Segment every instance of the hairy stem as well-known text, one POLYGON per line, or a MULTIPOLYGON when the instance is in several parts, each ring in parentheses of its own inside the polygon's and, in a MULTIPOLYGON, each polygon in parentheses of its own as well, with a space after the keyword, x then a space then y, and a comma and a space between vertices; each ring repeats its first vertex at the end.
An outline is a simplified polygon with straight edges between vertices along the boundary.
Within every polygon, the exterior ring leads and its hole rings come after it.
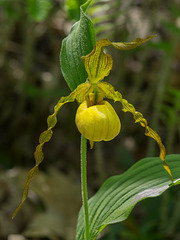
POLYGON ((87 174, 86 159, 86 139, 82 134, 81 139, 81 184, 82 194, 83 206, 84 212, 85 230, 85 240, 88 240, 89 238, 89 219, 88 206, 88 202, 87 185, 87 177, 86 172, 87 174))

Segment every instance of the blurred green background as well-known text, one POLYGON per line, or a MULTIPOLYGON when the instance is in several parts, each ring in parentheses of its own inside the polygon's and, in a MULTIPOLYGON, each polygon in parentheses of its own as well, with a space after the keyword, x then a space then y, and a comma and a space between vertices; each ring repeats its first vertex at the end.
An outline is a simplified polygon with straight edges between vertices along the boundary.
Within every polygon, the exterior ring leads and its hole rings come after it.
MULTIPOLYGON (((74 240, 75 236, 77 217, 81 204, 80 177, 80 135, 74 123, 77 103, 66 104, 60 111, 58 123, 54 130, 53 138, 44 148, 45 160, 40 167, 41 171, 31 184, 29 196, 22 209, 12 222, 11 217, 21 198, 27 172, 34 164, 33 153, 37 144, 40 133, 46 129, 46 118, 53 111, 53 107, 60 97, 70 93, 60 69, 59 56, 62 41, 68 34, 72 25, 79 16, 79 5, 85 1, 61 0, 0 0, 0 240, 37 240, 41 239, 64 240, 74 240)), ((175 0, 99 0, 94 2, 87 13, 96 27, 96 39, 107 38, 113 41, 130 41, 138 37, 143 37, 157 33, 157 37, 142 46, 130 51, 121 52, 110 47, 105 50, 113 56, 114 64, 111 73, 105 80, 111 83, 131 103, 141 112, 148 121, 150 126, 159 133, 167 149, 167 154, 180 153, 180 0, 175 0)), ((88 180, 89 196, 93 195, 108 177, 125 171, 134 163, 145 156, 157 156, 159 152, 157 145, 144 135, 144 129, 134 122, 133 117, 128 113, 122 113, 120 104, 112 102, 122 122, 122 131, 113 141, 96 143, 92 151, 88 149, 88 180)), ((137 205, 127 220, 121 223, 110 226, 103 233, 101 240, 180 240, 180 190, 177 186, 160 197, 146 200, 137 205)))

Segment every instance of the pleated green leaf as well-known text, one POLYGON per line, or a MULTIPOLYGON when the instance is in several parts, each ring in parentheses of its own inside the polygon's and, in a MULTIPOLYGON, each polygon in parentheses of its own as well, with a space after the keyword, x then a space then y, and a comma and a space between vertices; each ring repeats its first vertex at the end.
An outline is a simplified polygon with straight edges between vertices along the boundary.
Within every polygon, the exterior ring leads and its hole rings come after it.
POLYGON ((64 77, 68 85, 72 91, 80 84, 86 81, 87 77, 87 74, 83 63, 81 57, 86 55, 90 53, 93 49, 95 44, 95 32, 94 27, 92 23, 85 13, 84 11, 86 11, 91 1, 92 0, 88 0, 80 9, 81 14, 80 19, 77 23, 74 24, 69 35, 63 40, 62 45, 60 56, 61 69, 64 77))
POLYGON ((34 20, 39 22, 44 20, 48 15, 50 10, 52 7, 52 1, 50 0, 27 0, 27 8, 30 15, 34 20))
MULTIPOLYGON (((156 197, 162 194, 166 190, 172 186, 180 184, 180 155, 167 155, 166 160, 170 166, 174 180, 173 184, 169 175, 162 166, 162 161, 159 157, 153 158, 146 158, 139 161, 135 164, 126 172, 120 175, 111 177, 107 180, 105 182, 96 194, 89 200, 90 228, 90 236, 89 240, 95 240, 100 232, 109 224, 120 222, 126 219, 129 215, 135 205, 140 201, 146 198, 151 197, 156 197)), ((79 214, 76 238, 76 240, 84 240, 84 220, 83 211, 82 208, 79 214)))

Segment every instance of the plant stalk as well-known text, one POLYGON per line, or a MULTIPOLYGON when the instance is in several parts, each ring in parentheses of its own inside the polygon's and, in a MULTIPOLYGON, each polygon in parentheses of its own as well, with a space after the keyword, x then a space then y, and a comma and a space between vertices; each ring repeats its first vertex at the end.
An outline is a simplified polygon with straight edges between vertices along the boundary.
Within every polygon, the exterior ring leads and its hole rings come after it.
POLYGON ((86 138, 82 135, 81 136, 81 185, 82 195, 83 207, 84 213, 85 231, 85 240, 88 240, 89 238, 89 220, 88 205, 88 201, 87 184, 87 174, 86 157, 86 148, 87 142, 86 138))

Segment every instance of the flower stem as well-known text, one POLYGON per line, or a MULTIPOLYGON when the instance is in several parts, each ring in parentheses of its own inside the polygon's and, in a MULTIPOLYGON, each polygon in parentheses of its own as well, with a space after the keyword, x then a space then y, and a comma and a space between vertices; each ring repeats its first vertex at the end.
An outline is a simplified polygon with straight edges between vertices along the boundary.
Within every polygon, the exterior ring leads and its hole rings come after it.
POLYGON ((85 230, 85 240, 88 240, 89 238, 89 219, 88 206, 88 202, 87 185, 87 177, 86 172, 87 174, 86 159, 86 142, 87 142, 86 138, 82 135, 81 136, 81 184, 82 194, 83 206, 84 212, 85 230))

